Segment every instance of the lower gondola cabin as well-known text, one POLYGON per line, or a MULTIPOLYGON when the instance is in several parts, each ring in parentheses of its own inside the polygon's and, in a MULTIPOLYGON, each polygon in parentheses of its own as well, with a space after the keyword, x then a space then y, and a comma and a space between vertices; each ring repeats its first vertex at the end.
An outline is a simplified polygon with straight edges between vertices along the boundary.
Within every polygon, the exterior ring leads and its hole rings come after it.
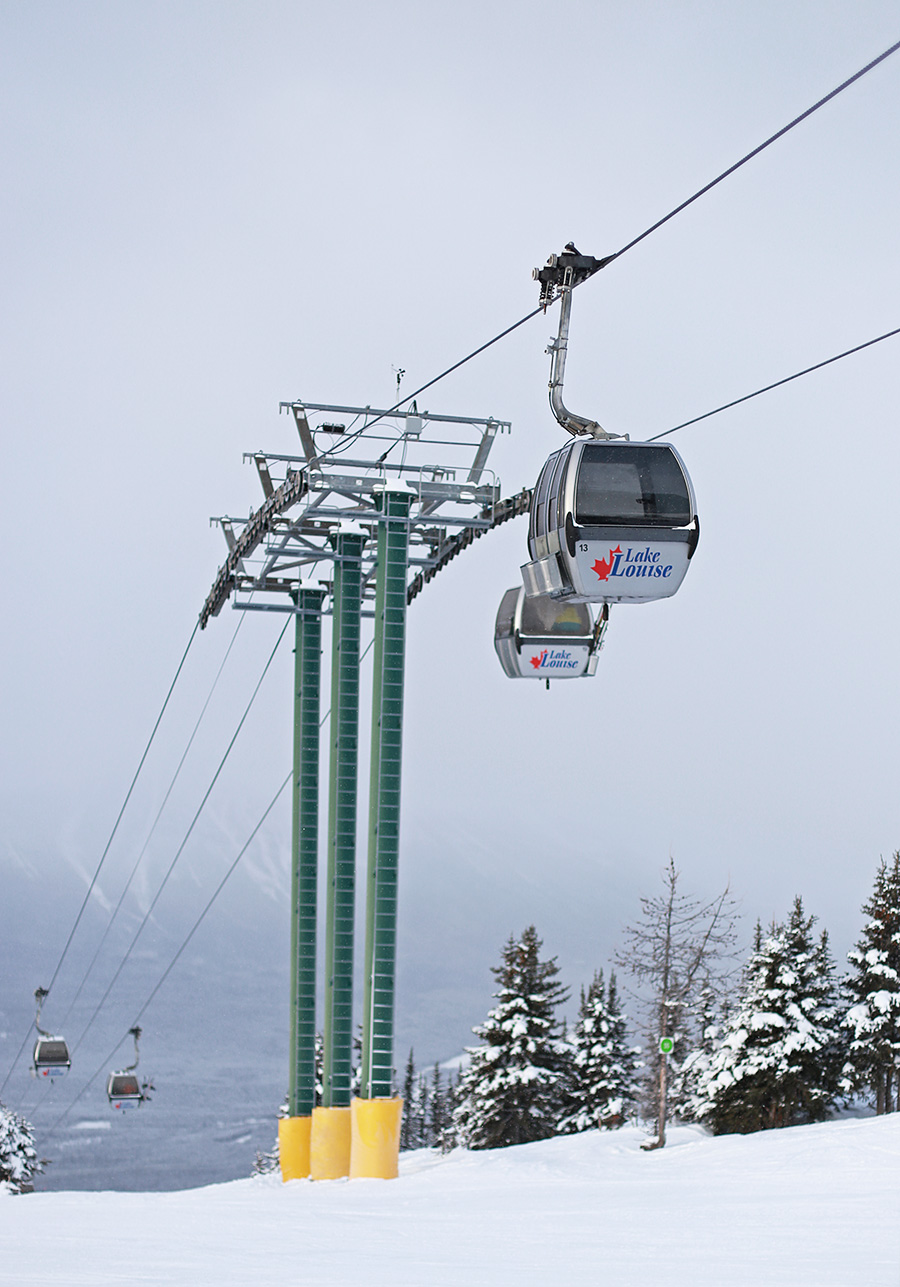
POLYGON ((605 614, 595 627, 587 605, 560 602, 544 597, 528 597, 522 586, 507 591, 502 598, 495 625, 495 649, 505 674, 512 678, 563 679, 594 675, 606 624, 605 614))

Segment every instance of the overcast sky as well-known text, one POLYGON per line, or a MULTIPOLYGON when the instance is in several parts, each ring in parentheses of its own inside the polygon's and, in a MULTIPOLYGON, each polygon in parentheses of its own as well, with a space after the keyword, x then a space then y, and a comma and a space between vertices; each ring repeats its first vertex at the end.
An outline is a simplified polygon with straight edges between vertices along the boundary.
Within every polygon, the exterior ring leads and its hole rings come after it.
MULTIPOLYGON (((225 548, 209 516, 257 508, 262 493, 243 451, 297 448, 279 399, 387 405, 397 365, 414 388, 537 304, 531 269, 570 240, 599 257, 622 245, 898 38, 900 5, 863 0, 680 3, 460 0, 456 3, 42 2, 1 4, 3 120, 2 517, 6 558, 0 781, 3 857, 50 878, 60 863, 91 874, 225 548)), ((400 946, 408 963, 447 950, 447 988, 457 967, 486 973, 506 935, 533 919, 574 984, 605 962, 671 853, 691 890, 711 896, 729 880, 747 919, 783 917, 797 892, 846 951, 879 858, 900 845, 898 640, 898 338, 674 436, 695 482, 703 538, 682 590, 669 602, 615 609, 596 678, 551 687, 505 680, 492 649, 493 614, 527 554, 523 520, 481 540, 425 590, 409 612, 400 946)), ((576 293, 565 392, 570 407, 636 439, 662 430, 900 324, 897 243, 899 54, 576 293)), ((529 484, 563 437, 545 402, 553 316, 537 319, 426 394, 429 410, 513 420, 492 461, 507 495, 529 484)), ((290 651, 283 647, 187 857, 202 893, 246 836, 290 766, 290 651)), ((283 621, 249 614, 137 891, 147 899, 196 805, 283 621)), ((100 887, 114 901, 240 616, 228 607, 198 639, 100 887)), ((247 862, 277 889, 287 873, 287 800, 247 862)), ((401 1009, 421 1004, 409 965, 401 1009)))

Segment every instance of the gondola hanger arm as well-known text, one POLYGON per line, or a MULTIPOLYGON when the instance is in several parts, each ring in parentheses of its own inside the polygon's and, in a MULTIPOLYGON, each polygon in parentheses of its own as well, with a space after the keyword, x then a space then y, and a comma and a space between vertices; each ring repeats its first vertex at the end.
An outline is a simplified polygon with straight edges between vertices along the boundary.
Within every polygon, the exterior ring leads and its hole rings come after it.
POLYGON ((129 1035, 133 1035, 134 1041, 135 1058, 133 1064, 128 1066, 125 1070, 129 1072, 137 1069, 139 1062, 139 1041, 142 1034, 142 1029, 136 1026, 129 1029, 129 1035))
POLYGON ((38 1033, 42 1036, 49 1039, 52 1035, 48 1032, 45 1032, 40 1026, 41 1012, 44 1001, 49 994, 49 990, 39 986, 34 993, 37 1009, 35 1023, 35 1027, 38 1033))
POLYGON ((569 411, 562 398, 570 318, 572 290, 610 262, 615 256, 600 259, 580 254, 570 241, 561 255, 551 255, 545 268, 533 270, 533 278, 541 283, 540 303, 545 308, 559 296, 561 300, 558 332, 556 339, 551 341, 546 351, 551 355, 551 369, 549 385, 550 405, 556 419, 565 430, 574 436, 585 436, 605 440, 628 437, 607 432, 598 422, 569 411))

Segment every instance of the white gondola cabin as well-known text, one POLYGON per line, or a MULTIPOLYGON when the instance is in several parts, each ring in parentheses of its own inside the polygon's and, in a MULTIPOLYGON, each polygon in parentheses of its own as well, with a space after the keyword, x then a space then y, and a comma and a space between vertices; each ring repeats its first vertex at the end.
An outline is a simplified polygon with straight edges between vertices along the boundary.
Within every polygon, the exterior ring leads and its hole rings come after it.
POLYGON ((112 1108, 120 1110, 138 1106, 143 1103, 146 1097, 137 1076, 132 1071, 110 1072, 107 1085, 107 1093, 109 1102, 112 1108))
POLYGON ((33 1069, 36 1076, 43 1078, 54 1078, 65 1075, 71 1067, 71 1061, 66 1041, 61 1037, 47 1034, 39 1037, 35 1044, 33 1052, 33 1069))
POLYGON ((152 1087, 149 1082, 140 1083, 136 1073, 139 1061, 139 1042, 141 1034, 141 1028, 136 1026, 128 1031, 134 1037, 135 1056, 134 1063, 126 1068, 109 1074, 107 1085, 107 1093, 109 1104, 113 1109, 122 1110, 139 1106, 149 1098, 148 1092, 152 1087))
POLYGON ((537 481, 530 508, 529 549, 532 561, 521 568, 527 595, 545 595, 575 603, 642 603, 672 596, 679 589, 699 540, 699 524, 691 481, 677 451, 667 443, 640 443, 579 438, 550 455, 537 481))
POLYGON ((608 611, 604 608, 595 626, 590 610, 585 604, 554 601, 546 597, 527 597, 522 586, 507 591, 502 598, 495 625, 495 648, 505 674, 512 678, 563 679, 594 675, 607 624, 608 611))

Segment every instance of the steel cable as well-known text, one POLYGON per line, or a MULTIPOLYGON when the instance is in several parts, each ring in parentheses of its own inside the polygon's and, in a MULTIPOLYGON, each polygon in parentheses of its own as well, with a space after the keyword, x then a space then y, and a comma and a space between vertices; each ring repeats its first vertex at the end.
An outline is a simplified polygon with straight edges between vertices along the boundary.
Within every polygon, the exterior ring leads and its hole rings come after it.
MULTIPOLYGON (((239 852, 224 875, 185 938, 135 1017, 132 1027, 136 1027, 215 902, 292 778, 293 770, 285 778, 239 852)), ((57 1131, 65 1119, 96 1079, 110 1064, 116 1053, 128 1036, 127 1031, 105 1058, 61 1115, 50 1128, 44 1140, 51 1138, 57 1131)))
POLYGON ((290 616, 285 622, 232 737, 221 759, 187 830, 148 909, 143 918, 125 954, 89 1020, 72 1049, 74 1053, 93 1024, 132 953, 161 896, 205 806, 244 724, 290 622, 290 616))
MULTIPOLYGON (((136 1026, 215 902, 227 882, 291 779, 293 770, 284 780, 235 859, 227 871, 151 993, 139 1011, 131 1027, 136 1026)), ((127 1032, 88 1080, 61 1116, 52 1126, 47 1138, 53 1134, 84 1093, 106 1067, 127 1037, 127 1032)), ((360 661, 364 659, 373 646, 373 638, 361 654, 360 661)), ((320 728, 324 726, 330 714, 330 707, 320 721, 320 728)))
POLYGON ((623 247, 613 258, 620 257, 720 183, 830 101, 900 49, 900 40, 891 46, 771 136, 717 176, 623 247))
POLYGON ((86 983, 115 922, 167 804, 218 684, 245 618, 243 613, 238 622, 205 701, 195 723, 185 748, 121 894, 95 952, 69 1005, 60 1025, 63 1029, 86 983))
POLYGON ((893 336, 900 334, 900 327, 892 330, 826 359, 784 378, 769 384, 753 392, 731 401, 701 415, 694 417, 644 441, 654 442, 685 427, 699 422, 754 398, 764 393, 793 381, 893 336))
MULTIPOLYGON (((52 990, 96 883, 138 779, 143 767, 159 726, 200 625, 199 618, 194 627, 170 685, 142 755, 86 893, 53 974, 47 992, 52 990)), ((0 1087, 0 1096, 5 1088, 13 1071, 29 1040, 33 1025, 30 1025, 23 1041, 0 1087)))
MULTIPOLYGON (((793 129, 900 49, 900 41, 897 41, 811 106, 765 140, 631 240, 619 250, 606 258, 604 267, 621 257, 712 189, 793 129)), ((542 307, 536 308, 408 395, 386 411, 373 418, 364 428, 369 429, 381 419, 398 411, 408 402, 433 386, 546 309, 542 307)))

